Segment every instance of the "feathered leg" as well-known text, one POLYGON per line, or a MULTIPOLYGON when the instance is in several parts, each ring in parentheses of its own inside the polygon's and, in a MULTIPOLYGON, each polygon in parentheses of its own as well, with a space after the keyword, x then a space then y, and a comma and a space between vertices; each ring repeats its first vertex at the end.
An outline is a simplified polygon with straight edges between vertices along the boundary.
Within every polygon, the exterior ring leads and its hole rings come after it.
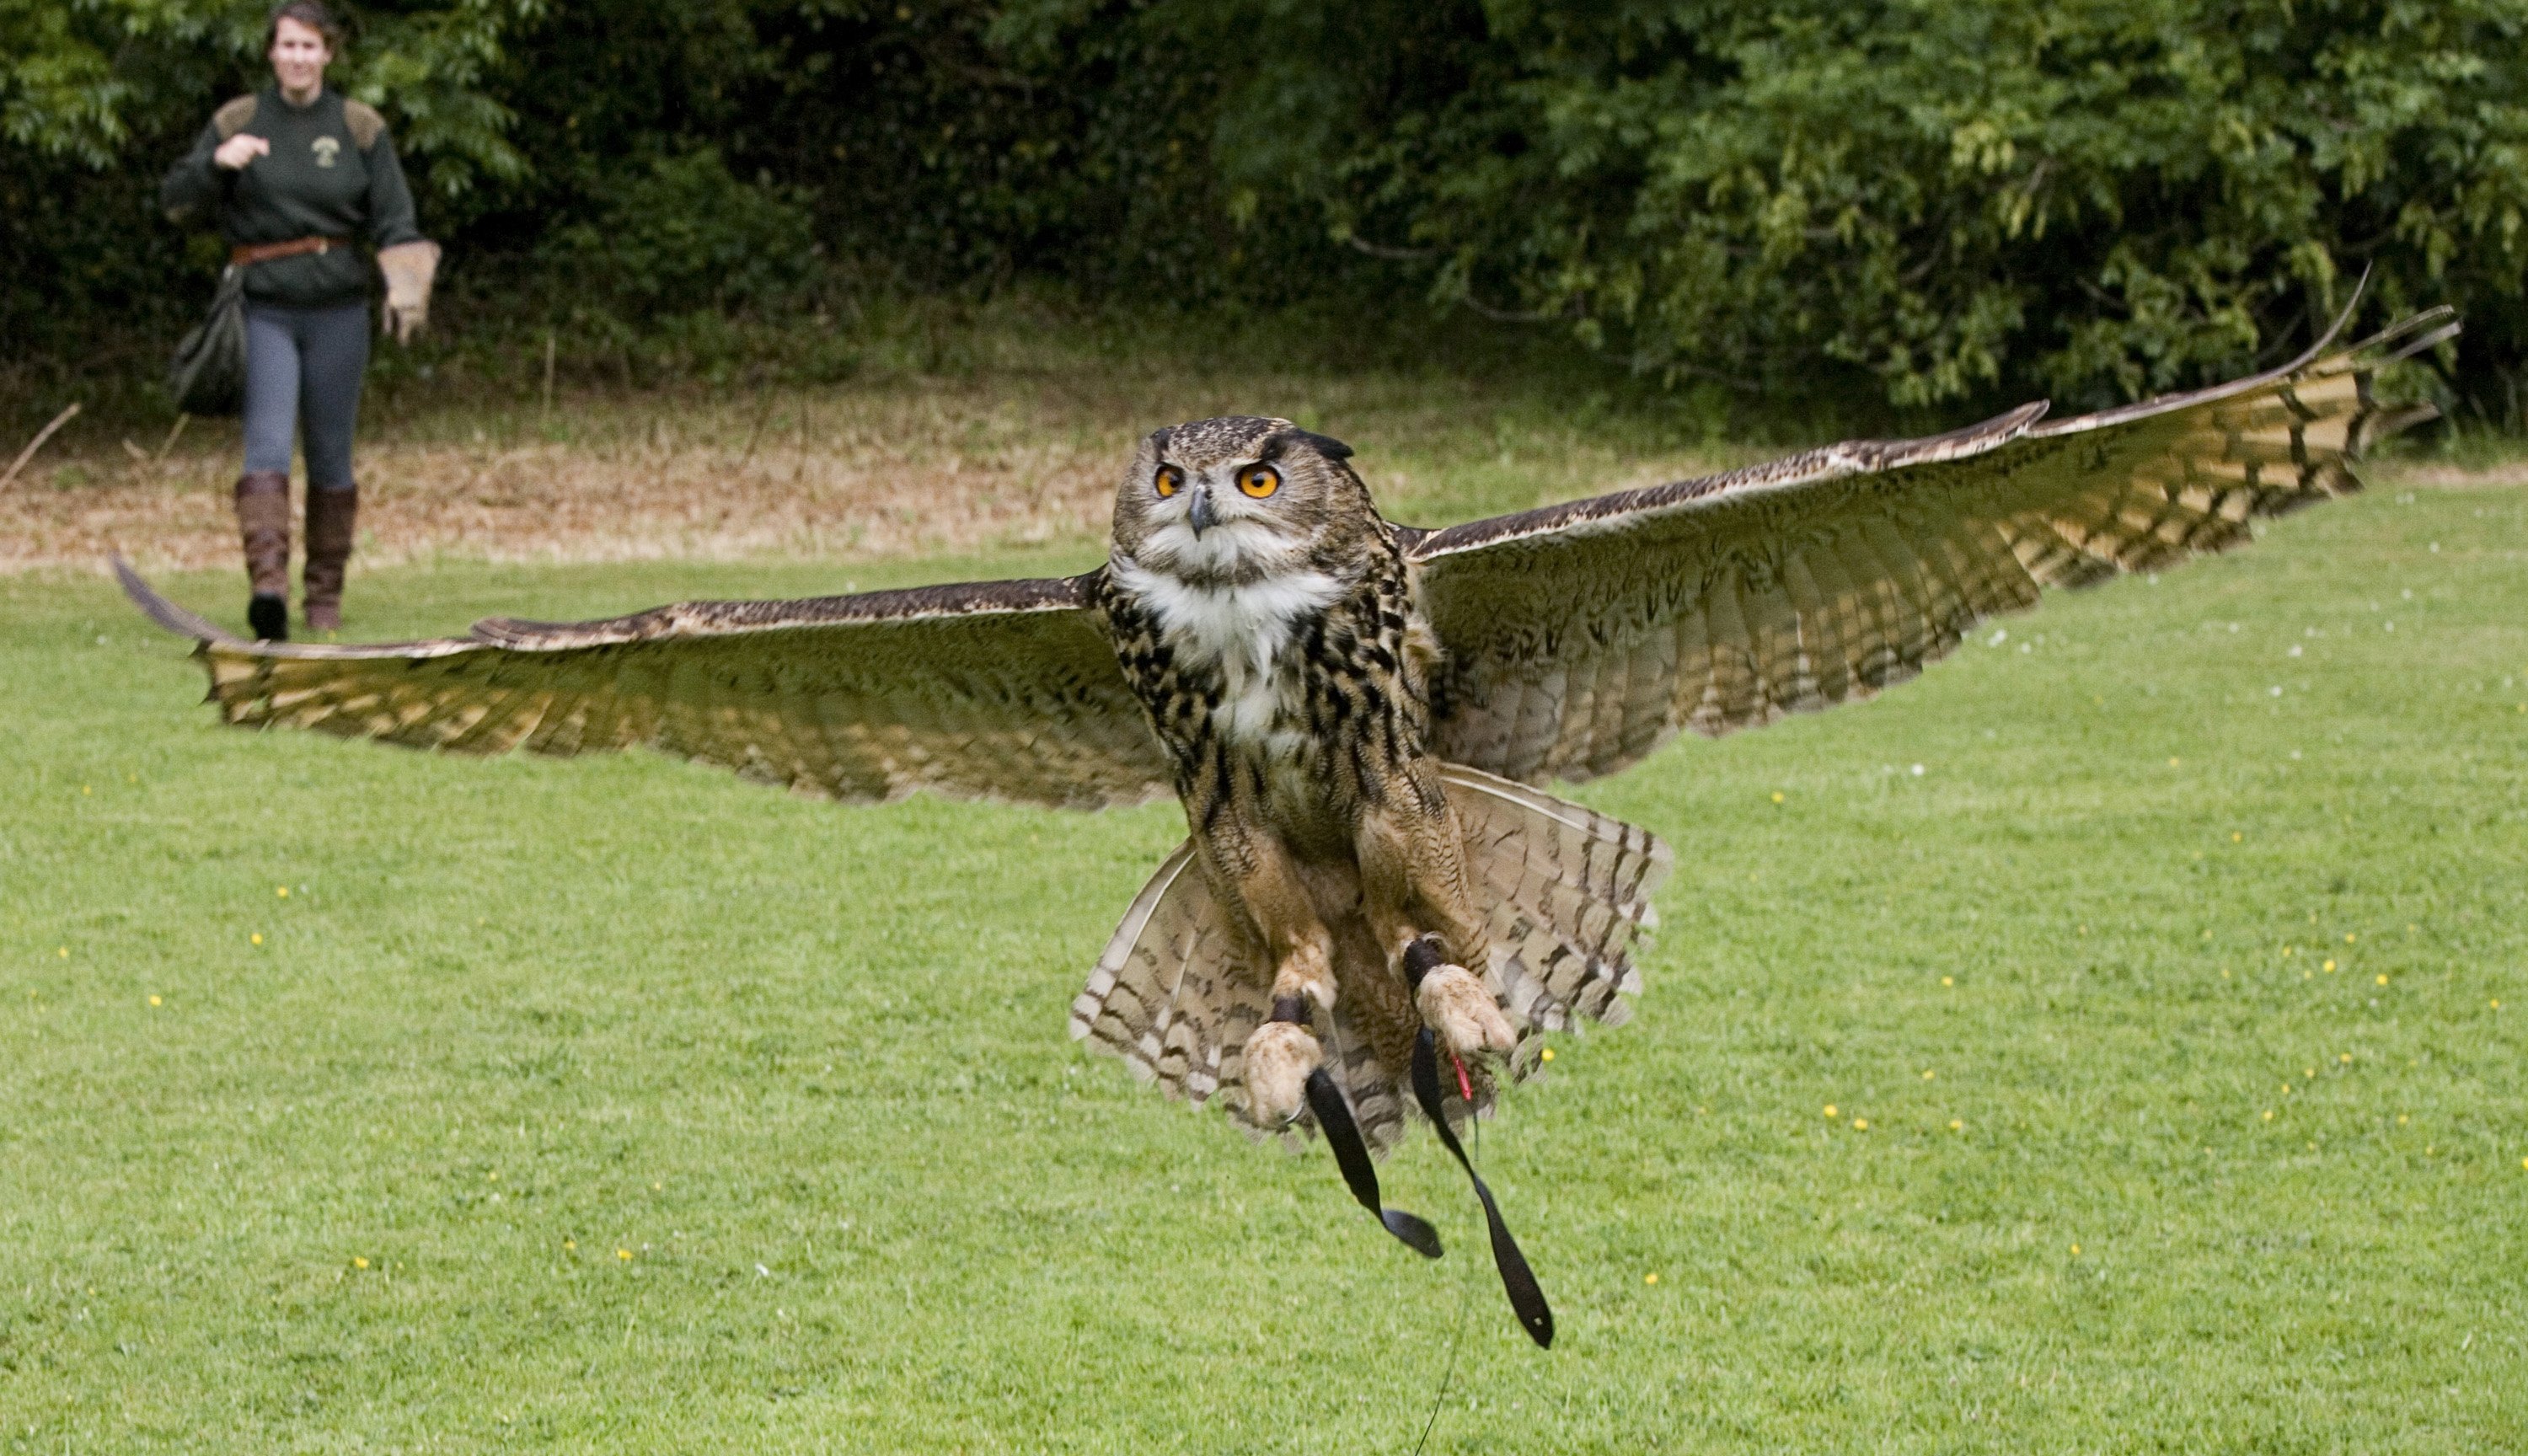
POLYGON ((1460 829, 1442 793, 1436 773, 1421 764, 1399 780, 1396 801, 1364 810, 1354 847, 1362 880, 1364 912, 1393 967, 1411 986, 1422 1019, 1458 1058, 1509 1053, 1515 1045, 1515 1034, 1482 976, 1466 967, 1487 964, 1488 949, 1484 923, 1471 907, 1460 829))
POLYGON ((1312 1030, 1310 1003, 1331 1012, 1337 996, 1331 933, 1319 915, 1286 846, 1273 833, 1234 822, 1226 815, 1198 837, 1207 869, 1246 911, 1274 966, 1272 1017, 1245 1040, 1242 1077, 1252 1118, 1260 1126, 1277 1127, 1294 1118, 1302 1105, 1307 1077, 1322 1064, 1322 1051, 1312 1030))

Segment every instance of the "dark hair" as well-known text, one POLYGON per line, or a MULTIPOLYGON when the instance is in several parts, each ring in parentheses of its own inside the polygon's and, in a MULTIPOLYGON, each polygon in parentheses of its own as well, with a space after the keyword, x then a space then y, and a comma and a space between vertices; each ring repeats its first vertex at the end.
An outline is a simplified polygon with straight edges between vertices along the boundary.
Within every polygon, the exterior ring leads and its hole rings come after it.
POLYGON ((264 49, 268 54, 277 41, 279 25, 285 20, 294 21, 317 31, 323 38, 329 51, 340 54, 344 38, 343 28, 320 0, 284 0, 269 13, 264 49))

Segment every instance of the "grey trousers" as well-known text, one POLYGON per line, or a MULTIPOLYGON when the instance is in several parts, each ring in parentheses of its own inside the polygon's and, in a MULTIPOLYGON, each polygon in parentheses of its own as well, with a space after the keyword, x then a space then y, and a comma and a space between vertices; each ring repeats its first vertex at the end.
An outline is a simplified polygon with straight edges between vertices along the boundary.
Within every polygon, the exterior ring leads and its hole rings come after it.
POLYGON ((244 308, 246 374, 242 414, 246 472, 290 472, 294 436, 303 432, 308 481, 315 490, 343 490, 353 487, 352 444, 369 345, 368 308, 365 301, 317 309, 248 301, 244 308))

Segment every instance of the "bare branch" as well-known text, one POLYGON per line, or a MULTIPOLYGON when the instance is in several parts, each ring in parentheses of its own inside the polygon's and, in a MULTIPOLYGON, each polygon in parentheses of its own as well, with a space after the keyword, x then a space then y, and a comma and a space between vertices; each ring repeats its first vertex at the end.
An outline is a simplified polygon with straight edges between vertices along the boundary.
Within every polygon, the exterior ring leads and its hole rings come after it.
POLYGON ((80 402, 74 402, 54 417, 28 443, 17 456, 5 474, 0 474, 0 489, 4 489, 15 481, 22 470, 48 440, 81 410, 80 402))
POLYGON ((1439 255, 1443 250, 1437 247, 1407 247, 1374 243, 1355 234, 1346 234, 1343 240, 1352 248, 1371 257, 1393 261, 1411 261, 1428 259, 1439 255))

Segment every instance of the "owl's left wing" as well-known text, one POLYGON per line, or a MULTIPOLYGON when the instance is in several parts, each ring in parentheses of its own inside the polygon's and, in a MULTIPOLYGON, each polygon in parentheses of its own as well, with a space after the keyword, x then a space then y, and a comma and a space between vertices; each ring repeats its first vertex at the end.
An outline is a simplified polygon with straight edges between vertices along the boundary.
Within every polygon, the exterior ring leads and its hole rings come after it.
POLYGON ((2382 408, 2370 393, 2374 370, 2452 337, 2459 327, 2446 308, 2410 317, 2363 342, 2333 348, 2334 333, 2290 366, 2210 389, 2047 424, 2041 402, 1949 435, 1910 441, 1845 442, 1726 474, 1479 521, 1413 537, 1424 605, 1448 654, 1436 695, 1442 756, 1522 782, 1599 777, 1639 760, 1685 726, 1710 736, 1870 696, 1946 654, 1982 616, 2032 606, 2043 588, 2080 586, 2236 546, 2252 538, 2249 522, 2360 489, 2351 467, 2368 445, 2434 413, 2429 406, 2382 408))
POLYGON ((644 747, 732 769, 747 778, 846 801, 887 801, 917 791, 1080 808, 1144 802, 1170 789, 1169 764, 1114 656, 1088 577, 965 584, 789 601, 688 602, 616 619, 573 624, 485 620, 467 638, 363 646, 246 642, 171 603, 118 560, 125 591, 158 623, 196 640, 218 707, 233 725, 293 727, 454 753, 573 754, 644 747))

